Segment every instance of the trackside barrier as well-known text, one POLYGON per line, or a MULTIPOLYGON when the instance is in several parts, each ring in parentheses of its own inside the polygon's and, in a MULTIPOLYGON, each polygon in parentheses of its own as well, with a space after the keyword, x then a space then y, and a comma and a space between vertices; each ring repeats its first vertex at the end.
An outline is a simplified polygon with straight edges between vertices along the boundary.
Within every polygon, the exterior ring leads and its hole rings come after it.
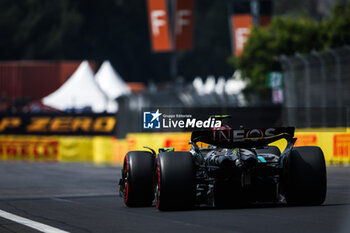
POLYGON ((126 139, 114 139, 113 144, 113 146, 112 151, 113 149, 112 158, 112 164, 115 165, 122 165, 124 157, 129 150, 128 143, 126 139))
POLYGON ((10 136, 0 136, 0 160, 38 161, 67 162, 93 162, 97 164, 112 164, 113 159, 113 138, 108 136, 91 137, 63 136, 10 136))
POLYGON ((190 140, 191 133, 186 132, 186 133, 181 132, 179 133, 138 133, 128 134, 126 138, 128 145, 129 150, 143 150, 144 145, 150 147, 157 151, 161 147, 173 147, 177 150, 181 151, 185 151, 190 149, 190 145, 188 144, 190 140))
MULTIPOLYGON (((350 128, 344 128, 344 130, 332 131, 332 129, 326 131, 314 133, 307 133, 309 132, 300 133, 300 136, 304 137, 308 137, 310 141, 310 136, 315 138, 311 139, 311 140, 315 140, 314 145, 321 147, 325 155, 326 162, 337 164, 350 164, 350 128)), ((312 145, 312 142, 307 141, 309 140, 305 139, 300 141, 300 145, 304 142, 308 142, 312 145)), ((319 129, 320 131, 323 129, 319 129)))
MULTIPOLYGON (((297 129, 295 135, 297 139, 295 146, 319 146, 323 150, 326 162, 329 164, 350 164, 350 128, 336 128, 318 129, 314 128, 312 129, 297 129)), ((272 144, 278 146, 282 151, 285 147, 286 143, 283 139, 272 144)))
POLYGON ((58 160, 64 162, 89 162, 93 161, 93 138, 89 137, 58 137, 59 145, 59 153, 58 160))
POLYGON ((93 158, 92 161, 96 164, 111 164, 113 159, 113 138, 109 137, 108 137, 96 136, 98 137, 93 137, 92 142, 92 154, 93 158))
MULTIPOLYGON (((178 151, 185 151, 190 149, 189 141, 191 133, 186 133, 180 132, 178 133, 129 133, 125 139, 118 139, 108 136, 96 136, 92 137, 74 136, 18 136, 8 135, 0 136, 0 160, 48 161, 57 162, 92 162, 96 164, 121 165, 124 157, 127 152, 133 150, 145 150, 142 146, 147 146, 152 148, 157 151, 161 147, 173 147, 178 151)), ((350 128, 344 128, 343 130, 335 129, 298 129, 295 134, 298 139, 295 146, 317 146, 321 147, 324 153, 327 164, 350 164, 350 128)), ((272 143, 282 150, 286 147, 286 142, 282 140, 272 143)))
POLYGON ((54 137, 38 137, 34 136, 30 137, 24 136, 0 136, 0 160, 16 160, 39 161, 48 161, 53 162, 58 161, 59 157, 59 146, 60 144, 58 139, 54 137))
POLYGON ((112 164, 117 165, 122 165, 125 154, 129 151, 138 150, 148 150, 143 147, 147 146, 157 151, 162 147, 174 147, 176 151, 185 151, 190 149, 190 145, 188 143, 190 140, 191 133, 185 132, 186 133, 181 132, 177 133, 132 133, 128 134, 126 138, 121 140, 117 139, 114 141, 113 152, 113 157, 112 164))

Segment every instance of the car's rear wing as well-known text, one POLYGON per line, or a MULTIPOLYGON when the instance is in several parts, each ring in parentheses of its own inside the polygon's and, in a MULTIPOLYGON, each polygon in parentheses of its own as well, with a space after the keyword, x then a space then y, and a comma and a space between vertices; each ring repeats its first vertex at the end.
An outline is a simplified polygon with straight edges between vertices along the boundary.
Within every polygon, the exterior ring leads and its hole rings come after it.
POLYGON ((294 135, 295 127, 276 127, 274 128, 265 128, 243 129, 222 129, 222 128, 192 132, 191 139, 192 142, 201 142, 213 145, 224 148, 247 148, 260 147, 281 139, 284 138, 289 142, 293 139, 294 135))

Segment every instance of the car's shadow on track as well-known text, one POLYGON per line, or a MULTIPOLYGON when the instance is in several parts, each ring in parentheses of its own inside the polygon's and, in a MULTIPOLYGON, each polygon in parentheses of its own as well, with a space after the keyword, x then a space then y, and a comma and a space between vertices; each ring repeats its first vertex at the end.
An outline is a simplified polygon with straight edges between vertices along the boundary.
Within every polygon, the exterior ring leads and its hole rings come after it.
POLYGON ((320 207, 324 207, 343 206, 350 206, 350 203, 342 203, 332 204, 312 205, 289 205, 286 203, 258 203, 260 204, 256 204, 237 206, 230 206, 222 208, 215 207, 209 206, 198 206, 190 210, 192 211, 205 210, 235 210, 254 209, 265 209, 284 208, 293 208, 298 207, 305 208, 320 207))
MULTIPOLYGON (((173 209, 165 211, 161 211, 163 212, 167 212, 198 211, 204 211, 225 210, 241 210, 248 209, 246 210, 253 209, 266 209, 287 208, 294 208, 298 207, 303 208, 327 207, 346 206, 350 206, 350 203, 346 202, 342 203, 327 203, 320 205, 289 205, 286 203, 256 203, 244 205, 236 206, 231 206, 223 207, 221 208, 208 205, 195 206, 195 207, 188 209, 173 209)), ((153 202, 152 206, 145 207, 148 208, 156 208, 156 206, 153 202)), ((137 207, 132 207, 135 208, 139 208, 137 207)), ((144 207, 139 207, 142 208, 146 208, 144 207)))
POLYGON ((232 206, 223 207, 205 206, 197 206, 192 210, 236 210, 247 209, 266 208, 277 208, 288 207, 288 205, 283 203, 274 204, 274 203, 261 203, 259 204, 252 204, 248 205, 232 206))

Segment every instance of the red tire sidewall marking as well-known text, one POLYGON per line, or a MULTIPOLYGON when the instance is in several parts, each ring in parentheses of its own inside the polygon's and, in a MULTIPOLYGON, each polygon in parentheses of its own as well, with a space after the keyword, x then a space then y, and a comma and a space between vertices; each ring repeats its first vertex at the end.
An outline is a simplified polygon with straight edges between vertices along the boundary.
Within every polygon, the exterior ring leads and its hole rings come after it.
MULTIPOLYGON (((129 180, 127 180, 126 194, 124 202, 126 203, 124 204, 127 204, 129 193, 129 180)), ((126 171, 127 171, 126 173, 129 179, 130 174, 129 173, 129 163, 127 155, 125 156, 126 164, 126 171)))
POLYGON ((156 157, 157 162, 157 166, 158 180, 158 193, 156 194, 158 197, 157 204, 156 208, 159 208, 160 202, 160 185, 161 187, 160 182, 161 178, 160 177, 160 163, 158 158, 158 154, 156 157))

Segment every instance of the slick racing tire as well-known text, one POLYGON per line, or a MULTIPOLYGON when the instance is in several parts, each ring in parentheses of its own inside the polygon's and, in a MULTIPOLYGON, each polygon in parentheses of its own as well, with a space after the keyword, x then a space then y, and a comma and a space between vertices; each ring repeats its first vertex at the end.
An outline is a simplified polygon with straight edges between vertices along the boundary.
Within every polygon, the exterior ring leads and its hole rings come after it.
POLYGON ((157 162, 157 173, 158 181, 156 191, 157 204, 157 208, 162 211, 171 210, 181 210, 194 208, 193 207, 195 203, 196 189, 195 170, 194 163, 192 158, 192 154, 188 152, 163 152, 158 155, 157 162))
POLYGON ((124 203, 129 207, 151 206, 154 196, 154 160, 154 156, 150 152, 142 151, 131 151, 126 154, 122 171, 122 177, 121 190, 124 194, 124 203))
POLYGON ((279 156, 281 155, 281 153, 278 147, 274 146, 269 146, 266 148, 260 149, 256 149, 256 151, 258 155, 261 154, 269 153, 272 154, 279 156))
POLYGON ((311 146, 306 146, 304 147, 295 147, 286 159, 284 171, 286 177, 284 178, 285 184, 285 197, 288 204, 293 205, 319 205, 323 203, 326 197, 327 183, 326 168, 324 156, 322 151, 319 147, 311 146))

